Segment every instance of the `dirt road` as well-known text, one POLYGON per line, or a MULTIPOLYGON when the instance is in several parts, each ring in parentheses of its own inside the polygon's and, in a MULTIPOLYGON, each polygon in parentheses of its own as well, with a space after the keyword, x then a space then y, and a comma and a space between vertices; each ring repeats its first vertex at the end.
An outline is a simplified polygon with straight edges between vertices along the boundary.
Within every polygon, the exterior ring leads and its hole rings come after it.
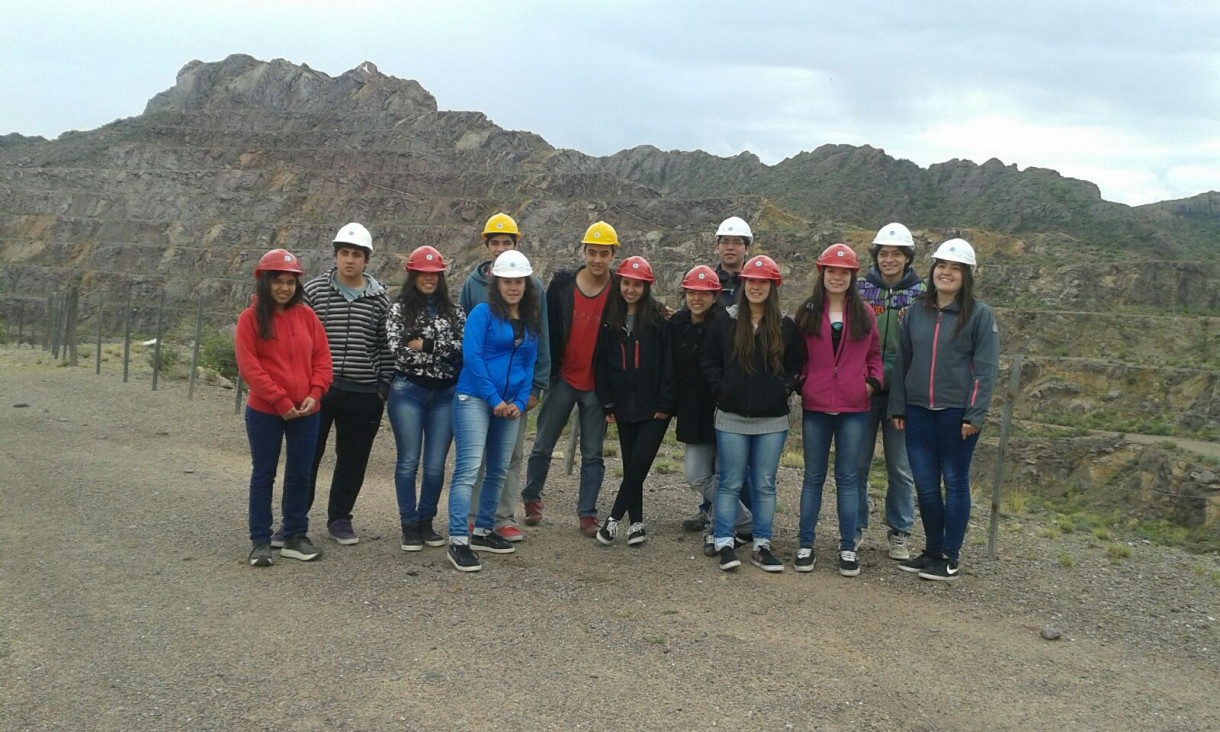
MULTIPOLYGON (((315 507, 313 535, 326 553, 314 564, 283 560, 267 570, 246 566, 245 510, 248 452, 230 392, 207 386, 190 402, 180 381, 152 394, 142 374, 123 385, 116 374, 36 363, 42 352, 0 351, 0 729, 76 730, 551 729, 1109 729, 1203 730, 1220 728, 1220 577, 1215 559, 1137 544, 1132 557, 1116 565, 1084 537, 1038 538, 1034 519, 1005 521, 1001 560, 988 562, 977 544, 985 508, 979 504, 963 563, 969 575, 947 587, 899 572, 877 547, 883 533, 874 528, 862 576, 848 580, 832 570, 833 492, 825 500, 815 573, 769 576, 750 566, 722 574, 678 524, 695 503, 676 474, 659 476, 646 496, 651 539, 642 549, 602 548, 574 531, 575 480, 556 470, 546 498, 549 514, 512 556, 487 558, 485 571, 471 576, 453 572, 438 549, 408 555, 399 550, 392 482, 393 445, 387 430, 379 439, 355 521, 363 541, 348 548, 323 539, 315 507), (1047 642, 1039 633, 1048 625, 1062 629, 1063 639, 1047 642)), ((776 548, 789 562, 794 551, 799 470, 783 468, 776 548)), ((601 504, 608 507, 618 458, 610 458, 601 504)))

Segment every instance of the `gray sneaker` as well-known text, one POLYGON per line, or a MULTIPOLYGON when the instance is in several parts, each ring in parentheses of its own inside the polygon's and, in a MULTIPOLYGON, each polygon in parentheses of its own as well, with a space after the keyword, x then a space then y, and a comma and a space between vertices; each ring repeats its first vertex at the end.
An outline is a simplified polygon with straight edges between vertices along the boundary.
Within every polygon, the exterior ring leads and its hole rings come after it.
POLYGON ((314 545, 305 534, 289 537, 285 540, 285 545, 281 551, 281 556, 296 559, 303 561, 311 561, 321 555, 321 550, 314 545))
POLYGON ((270 542, 270 546, 273 548, 280 548, 284 547, 285 539, 282 526, 273 533, 270 542))
POLYGON ((904 561, 911 558, 911 554, 907 542, 908 534, 904 532, 896 531, 891 530, 888 534, 888 554, 889 558, 900 561, 904 561))
POLYGON ((273 554, 271 545, 269 544, 254 544, 249 556, 249 564, 252 566, 262 567, 271 566, 273 563, 273 554))
POLYGON ((334 519, 328 523, 328 531, 330 535, 335 541, 341 545, 353 545, 358 543, 359 539, 355 533, 350 519, 334 519))

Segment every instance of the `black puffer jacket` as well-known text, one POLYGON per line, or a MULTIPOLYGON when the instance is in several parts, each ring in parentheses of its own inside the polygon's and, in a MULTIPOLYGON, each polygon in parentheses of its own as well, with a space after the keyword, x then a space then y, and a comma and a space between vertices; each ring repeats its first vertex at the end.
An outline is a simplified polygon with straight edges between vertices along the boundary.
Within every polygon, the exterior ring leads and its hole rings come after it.
POLYGON ((679 442, 700 444, 715 442, 714 417, 715 399, 701 369, 700 356, 703 341, 715 317, 725 317, 722 309, 711 310, 702 322, 693 323, 689 309, 683 309, 673 315, 669 322, 671 351, 674 371, 676 398, 676 435, 679 442))
POLYGON ((783 369, 781 373, 771 373, 764 362, 759 336, 755 335, 754 362, 752 372, 745 372, 733 357, 733 340, 737 323, 735 307, 714 321, 705 339, 701 353, 701 365, 704 376, 717 400, 717 408, 748 418, 786 416, 789 412, 787 397, 801 388, 800 376, 805 365, 806 349, 793 320, 786 315, 782 317, 781 333, 784 346, 783 369))
POLYGON ((653 418, 656 413, 673 414, 675 406, 674 382, 670 354, 669 331, 664 322, 655 323, 643 336, 602 324, 597 346, 596 369, 596 393, 607 415, 613 415, 619 422, 642 422, 653 418))

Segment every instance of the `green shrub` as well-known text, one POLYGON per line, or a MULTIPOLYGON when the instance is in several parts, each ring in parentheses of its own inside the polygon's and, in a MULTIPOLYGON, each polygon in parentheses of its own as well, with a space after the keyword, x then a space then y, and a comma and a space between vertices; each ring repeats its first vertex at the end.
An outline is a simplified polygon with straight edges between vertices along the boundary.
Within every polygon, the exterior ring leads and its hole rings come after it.
POLYGON ((238 376, 238 370, 233 339, 231 335, 219 333, 206 337, 200 342, 199 365, 213 370, 228 379, 235 381, 238 376))

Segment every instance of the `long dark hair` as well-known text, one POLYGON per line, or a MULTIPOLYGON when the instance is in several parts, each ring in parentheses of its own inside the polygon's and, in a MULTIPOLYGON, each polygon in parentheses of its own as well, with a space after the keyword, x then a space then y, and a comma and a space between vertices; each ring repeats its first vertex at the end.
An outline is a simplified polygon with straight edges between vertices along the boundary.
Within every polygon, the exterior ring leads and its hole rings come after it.
MULTIPOLYGON (((764 313, 757 330, 765 364, 772 375, 783 374, 784 348, 782 329, 782 317, 779 301, 778 287, 773 283, 767 298, 764 302, 764 313)), ((733 355, 741 369, 751 375, 754 371, 753 363, 755 354, 755 331, 751 323, 750 304, 745 295, 745 282, 737 291, 736 310, 736 326, 734 338, 733 355)))
MULTIPOLYGON (((974 294, 974 279, 972 270, 969 265, 953 262, 958 266, 962 276, 962 287, 956 295, 955 299, 959 306, 960 314, 952 336, 956 338, 972 314, 976 300, 974 294)), ((934 272, 937 264, 948 261, 936 259, 933 263, 927 279, 926 292, 923 296, 923 304, 926 309, 934 311, 938 309, 938 298, 934 280, 934 272)))
MULTIPOLYGON (((644 281, 644 292, 637 304, 636 315, 634 325, 634 332, 640 336, 646 335, 652 328, 660 326, 664 320, 660 305, 652 296, 652 284, 644 281)), ((620 330, 626 327, 627 304, 621 293, 621 277, 609 294, 605 308, 604 321, 611 330, 620 330)))
MULTIPOLYGON (((813 292, 801 305, 795 321, 800 332, 804 335, 811 335, 817 338, 821 337, 820 329, 826 297, 824 278, 825 268, 819 271, 815 282, 813 292)), ((852 270, 849 286, 845 296, 844 312, 847 323, 847 330, 850 340, 858 341, 868 336, 871 329, 867 309, 857 289, 857 272, 852 270)))
POLYGON ((449 319, 454 315, 454 306, 450 299, 447 284, 445 273, 441 272, 437 273, 438 277, 436 290, 431 296, 420 293, 416 286, 419 272, 415 270, 408 270, 406 279, 397 300, 402 309, 403 323, 408 326, 414 323, 421 313, 425 312, 429 298, 435 298, 438 317, 449 319))
MULTIPOLYGON (((285 273, 277 271, 262 271, 260 276, 256 281, 255 301, 253 305, 260 338, 268 340, 276 337, 274 331, 273 325, 275 310, 275 303, 271 291, 271 278, 285 273)), ((285 306, 285 311, 303 301, 304 294, 299 275, 293 274, 295 281, 295 292, 285 306)))
MULTIPOLYGON (((525 290, 518 306, 519 314, 528 331, 537 336, 540 331, 541 308, 538 290, 535 285, 532 277, 525 277, 525 290)), ((488 296, 488 305, 493 315, 499 319, 507 321, 511 319, 508 303, 504 300, 499 288, 500 277, 491 274, 489 283, 488 296)))

